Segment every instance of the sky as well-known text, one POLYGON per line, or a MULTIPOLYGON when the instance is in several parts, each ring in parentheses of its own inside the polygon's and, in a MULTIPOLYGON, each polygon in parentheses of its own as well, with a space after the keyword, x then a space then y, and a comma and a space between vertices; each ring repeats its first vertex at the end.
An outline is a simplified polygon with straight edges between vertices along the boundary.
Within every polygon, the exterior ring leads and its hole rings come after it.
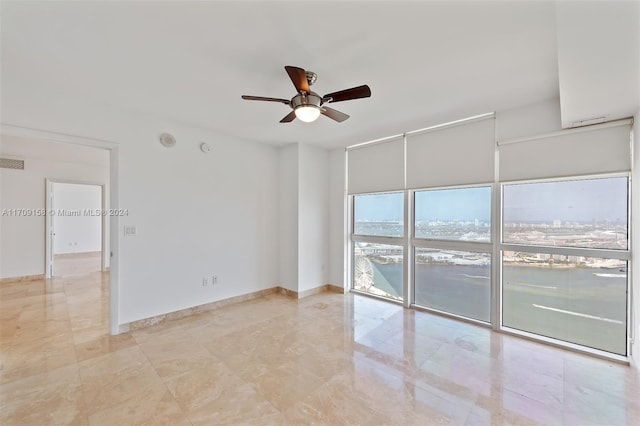
MULTIPOLYGON (((477 219, 489 222, 491 215, 491 187, 481 187, 479 188, 468 188, 449 190, 441 190, 419 191, 415 193, 416 215, 416 220, 421 221, 446 220, 473 220, 477 219)), ((372 221, 402 221, 404 212, 403 193, 387 193, 356 196, 354 210, 356 222, 365 220, 372 221)))
MULTIPOLYGON (((627 224, 627 192, 628 186, 626 177, 592 179, 504 185, 504 222, 532 223, 537 222, 552 222, 556 220, 585 223, 607 220, 627 224)), ((489 222, 491 215, 491 187, 478 187, 456 189, 419 191, 415 192, 416 221, 449 220, 477 220, 489 222)), ((404 205, 402 192, 380 194, 360 195, 355 197, 354 213, 355 221, 395 221, 402 222, 404 205)))
POLYGON ((612 222, 618 221, 626 224, 628 208, 627 181, 626 177, 594 179, 525 184, 504 185, 504 222, 534 222, 558 220, 583 223, 600 222, 606 219, 612 222))
POLYGON ((398 193, 370 194, 364 195, 356 195, 354 201, 354 216, 355 222, 366 221, 403 221, 404 213, 404 194, 400 192, 398 193))
POLYGON ((415 203, 416 207, 415 216, 417 221, 451 220, 470 221, 477 219, 486 222, 490 222, 491 218, 491 187, 481 187, 477 188, 468 188, 444 190, 436 190, 415 192, 415 203))

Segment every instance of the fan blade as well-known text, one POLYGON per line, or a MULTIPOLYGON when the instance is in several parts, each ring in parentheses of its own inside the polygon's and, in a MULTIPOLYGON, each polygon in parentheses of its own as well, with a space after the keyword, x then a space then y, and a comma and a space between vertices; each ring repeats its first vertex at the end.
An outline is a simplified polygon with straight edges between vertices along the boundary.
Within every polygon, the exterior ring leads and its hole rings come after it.
POLYGON ((372 96, 370 88, 366 85, 360 86, 335 92, 327 94, 323 96, 323 102, 337 102, 368 97, 372 96))
POLYGON ((281 118, 280 123, 287 123, 292 121, 296 118, 295 111, 291 111, 289 114, 282 119, 281 118))
POLYGON ((301 68, 292 66, 285 66, 286 71, 298 92, 303 92, 307 94, 310 93, 310 89, 308 83, 305 70, 301 68))
POLYGON ((321 109, 321 113, 326 116, 338 122, 342 122, 349 118, 349 115, 328 107, 322 107, 321 109))
POLYGON ((242 99, 247 100, 266 101, 283 103, 287 105, 290 105, 290 101, 285 99, 277 98, 266 97, 254 96, 246 95, 242 95, 242 99))

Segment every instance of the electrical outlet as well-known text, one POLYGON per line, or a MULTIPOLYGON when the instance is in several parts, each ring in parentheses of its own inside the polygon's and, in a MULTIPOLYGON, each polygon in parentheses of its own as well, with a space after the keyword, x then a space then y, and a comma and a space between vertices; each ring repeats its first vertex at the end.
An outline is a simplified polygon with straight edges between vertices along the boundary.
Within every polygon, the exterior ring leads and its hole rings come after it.
POLYGON ((207 277, 203 277, 202 280, 202 286, 204 287, 208 286, 208 279, 207 277))
POLYGON ((136 236, 137 230, 136 226, 134 225, 125 225, 123 228, 124 232, 124 236, 136 236))

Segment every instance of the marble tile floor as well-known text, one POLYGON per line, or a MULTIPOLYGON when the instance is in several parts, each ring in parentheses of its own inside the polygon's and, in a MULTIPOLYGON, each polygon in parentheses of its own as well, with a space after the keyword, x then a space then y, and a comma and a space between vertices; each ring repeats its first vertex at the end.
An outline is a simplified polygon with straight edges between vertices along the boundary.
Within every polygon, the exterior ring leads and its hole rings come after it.
POLYGON ((0 425, 125 425, 134 424, 203 425, 236 424, 295 425, 301 424, 422 425, 458 424, 463 425, 563 425, 640 425, 640 378, 636 369, 496 333, 487 329, 357 295, 325 293, 298 300, 274 295, 116 336, 108 335, 108 274, 87 272, 27 283, 6 284, 0 287, 0 425))

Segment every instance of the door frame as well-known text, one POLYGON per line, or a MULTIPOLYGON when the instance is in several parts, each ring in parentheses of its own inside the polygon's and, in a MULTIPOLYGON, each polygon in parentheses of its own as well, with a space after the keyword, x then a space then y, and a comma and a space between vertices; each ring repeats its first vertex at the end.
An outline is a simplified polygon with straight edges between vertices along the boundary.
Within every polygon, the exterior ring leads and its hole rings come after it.
MULTIPOLYGON (((65 184, 75 184, 97 186, 101 188, 101 211, 107 211, 108 207, 106 204, 106 183, 99 183, 88 181, 73 180, 49 178, 45 178, 45 183, 46 187, 45 194, 45 209, 46 213, 45 228, 45 278, 53 278, 53 272, 54 245, 53 238, 55 216, 52 203, 53 195, 53 185, 58 183, 65 184)), ((107 266, 109 257, 108 248, 108 237, 106 232, 107 226, 107 215, 101 215, 101 271, 105 273, 108 269, 107 266)))
MULTIPOLYGON (((119 193, 119 144, 113 141, 99 139, 60 133, 39 129, 0 123, 0 133, 11 136, 28 138, 45 141, 78 145, 108 150, 110 157, 109 171, 110 209, 118 209, 120 200, 119 193)), ((120 218, 115 215, 109 217, 110 223, 109 231, 110 279, 109 285, 110 289, 110 334, 115 335, 120 334, 119 311, 120 246, 119 241, 120 218)), ((45 262, 43 269, 47 267, 45 262)), ((103 197, 106 195, 103 190, 103 197)))

